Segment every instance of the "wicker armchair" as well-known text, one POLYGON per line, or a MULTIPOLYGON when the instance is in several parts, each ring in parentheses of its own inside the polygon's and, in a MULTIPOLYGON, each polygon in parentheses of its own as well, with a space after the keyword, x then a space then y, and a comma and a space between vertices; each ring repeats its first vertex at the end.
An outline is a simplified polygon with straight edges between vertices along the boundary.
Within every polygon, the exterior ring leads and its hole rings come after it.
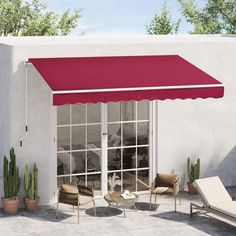
MULTIPOLYGON (((179 179, 177 175, 167 174, 161 174, 157 173, 155 180, 151 187, 146 184, 140 180, 138 179, 137 181, 142 184, 146 186, 150 191, 150 202, 149 209, 151 209, 152 201, 152 197, 154 194, 155 198, 155 203, 157 195, 171 195, 174 197, 174 201, 175 213, 176 211, 176 201, 177 195, 179 192, 179 179)), ((181 203, 181 197, 180 199, 180 205, 181 203)))
POLYGON ((56 213, 56 218, 58 217, 59 209, 59 203, 63 203, 65 204, 72 205, 74 210, 74 206, 77 206, 78 208, 78 224, 79 222, 79 209, 80 205, 83 205, 87 203, 92 201, 93 202, 94 210, 94 215, 96 215, 96 210, 95 206, 94 193, 93 188, 75 184, 69 183, 71 184, 65 184, 61 185, 58 191, 58 197, 56 213))

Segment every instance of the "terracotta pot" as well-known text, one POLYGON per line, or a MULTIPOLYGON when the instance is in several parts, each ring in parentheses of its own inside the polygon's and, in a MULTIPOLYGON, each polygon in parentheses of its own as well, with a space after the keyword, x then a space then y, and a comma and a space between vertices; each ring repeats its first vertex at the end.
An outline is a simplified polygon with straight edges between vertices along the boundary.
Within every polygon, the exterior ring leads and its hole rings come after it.
POLYGON ((198 193, 194 186, 191 182, 187 182, 188 188, 190 194, 198 194, 198 193))
POLYGON ((2 198, 2 202, 4 210, 5 213, 11 215, 13 215, 17 213, 19 207, 20 201, 20 200, 18 197, 14 199, 8 199, 2 198))
POLYGON ((30 212, 36 212, 38 210, 39 198, 35 198, 37 199, 24 199, 24 202, 26 210, 30 212))

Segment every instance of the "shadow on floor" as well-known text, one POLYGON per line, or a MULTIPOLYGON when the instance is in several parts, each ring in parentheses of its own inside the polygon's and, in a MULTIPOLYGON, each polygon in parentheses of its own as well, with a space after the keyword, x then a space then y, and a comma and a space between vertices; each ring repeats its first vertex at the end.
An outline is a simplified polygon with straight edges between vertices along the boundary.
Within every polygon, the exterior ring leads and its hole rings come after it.
MULTIPOLYGON (((73 216, 74 214, 73 212, 69 213, 61 212, 59 210, 59 216, 56 220, 55 210, 53 208, 47 207, 42 207, 44 206, 40 207, 38 211, 34 213, 27 212, 25 209, 20 208, 18 211, 17 215, 25 217, 28 217, 32 219, 44 221, 59 222, 60 222, 73 216)), ((3 209, 1 209, 0 212, 0 217, 13 217, 16 215, 10 216, 12 215, 8 215, 3 212, 3 209)))
POLYGON ((158 204, 152 203, 151 205, 151 209, 149 209, 150 203, 146 202, 136 202, 135 205, 137 209, 137 210, 146 211, 156 211, 160 205, 158 204))
POLYGON ((200 231, 204 232, 210 235, 236 235, 236 227, 225 222, 212 217, 204 214, 198 215, 194 215, 192 218, 189 213, 177 212, 172 211, 174 212, 166 212, 152 215, 152 217, 160 218, 169 221, 173 221, 183 223, 195 228, 200 231))
POLYGON ((105 217, 116 216, 124 213, 123 212, 121 209, 120 209, 112 207, 96 207, 96 216, 94 214, 94 209, 92 208, 88 208, 90 209, 85 210, 85 213, 90 216, 96 217, 105 217))

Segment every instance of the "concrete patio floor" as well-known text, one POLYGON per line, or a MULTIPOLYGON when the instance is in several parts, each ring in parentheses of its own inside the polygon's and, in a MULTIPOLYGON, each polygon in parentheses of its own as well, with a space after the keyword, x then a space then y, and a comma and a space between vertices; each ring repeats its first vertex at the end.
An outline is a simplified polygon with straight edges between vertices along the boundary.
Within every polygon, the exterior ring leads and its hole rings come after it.
MULTIPOLYGON (((122 235, 166 235, 164 236, 173 235, 192 235, 190 236, 213 235, 215 236, 220 235, 236 235, 236 227, 206 215, 195 215, 191 218, 189 214, 189 202, 200 202, 199 196, 194 196, 184 192, 182 195, 182 205, 177 200, 177 213, 174 212, 174 207, 172 198, 162 196, 157 199, 157 204, 154 204, 151 210, 149 210, 149 194, 140 195, 136 204, 137 212, 133 209, 127 209, 125 218, 122 210, 113 208, 107 208, 107 204, 104 199, 96 199, 97 216, 93 216, 93 210, 92 205, 88 204, 80 212, 80 224, 77 224, 77 210, 73 211, 72 207, 61 204, 61 209, 58 220, 55 216, 54 206, 48 207, 40 207, 40 210, 34 214, 27 213, 24 209, 20 209, 19 213, 15 216, 5 216, 1 208, 0 213, 0 236, 35 236, 39 235, 50 236, 101 235, 107 235, 111 236, 122 235)), ((228 190, 234 194, 236 188, 228 190)))

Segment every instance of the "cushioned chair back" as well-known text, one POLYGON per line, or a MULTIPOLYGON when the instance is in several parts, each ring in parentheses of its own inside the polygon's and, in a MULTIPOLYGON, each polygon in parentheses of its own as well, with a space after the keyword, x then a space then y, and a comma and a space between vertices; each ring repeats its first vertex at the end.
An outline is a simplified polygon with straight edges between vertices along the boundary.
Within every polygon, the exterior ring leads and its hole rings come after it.
POLYGON ((78 203, 78 189, 76 185, 64 184, 60 186, 59 201, 61 203, 63 203, 76 206, 78 203))
POLYGON ((90 188, 80 185, 78 185, 79 194, 85 196, 93 197, 93 192, 92 188, 90 188))
POLYGON ((157 173, 157 175, 155 179, 155 187, 173 187, 173 184, 177 182, 178 181, 178 177, 177 175, 163 174, 157 173))
POLYGON ((78 189, 76 185, 70 184, 65 184, 61 185, 60 191, 61 190, 62 192, 69 193, 78 193, 78 189))

